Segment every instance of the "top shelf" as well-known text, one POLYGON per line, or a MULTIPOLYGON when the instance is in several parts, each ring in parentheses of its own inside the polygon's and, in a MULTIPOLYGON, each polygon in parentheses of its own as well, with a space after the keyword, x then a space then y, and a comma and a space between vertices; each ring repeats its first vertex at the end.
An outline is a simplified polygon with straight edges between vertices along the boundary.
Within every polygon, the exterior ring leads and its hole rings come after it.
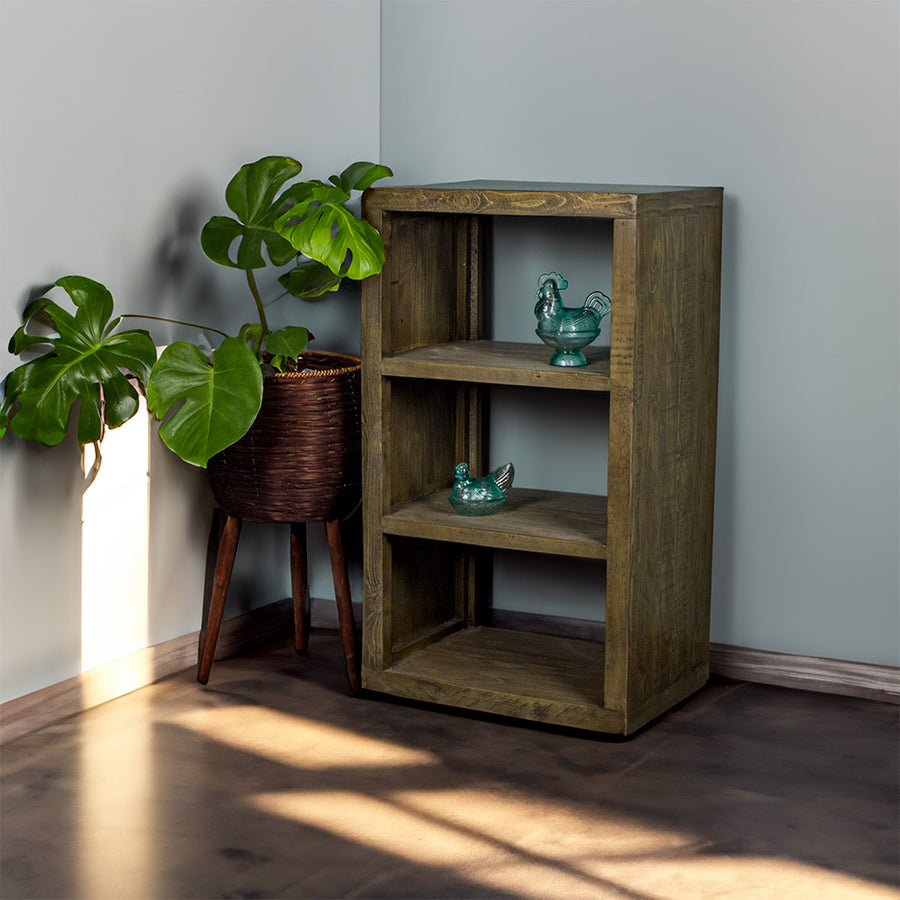
POLYGON ((636 218, 640 215, 664 215, 704 207, 719 208, 722 201, 722 189, 715 187, 679 187, 496 181, 468 181, 464 182, 410 187, 372 187, 365 192, 364 203, 366 211, 420 212, 454 214, 474 214, 590 217, 620 219, 636 218))

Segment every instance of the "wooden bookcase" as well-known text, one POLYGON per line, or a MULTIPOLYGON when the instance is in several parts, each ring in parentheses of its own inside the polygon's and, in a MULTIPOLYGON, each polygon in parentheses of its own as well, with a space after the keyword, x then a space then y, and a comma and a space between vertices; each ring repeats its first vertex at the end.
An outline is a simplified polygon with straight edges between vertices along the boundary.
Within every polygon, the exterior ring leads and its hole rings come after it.
POLYGON ((713 509, 720 281, 722 189, 487 182, 369 189, 363 199, 364 215, 382 232, 387 253, 383 272, 363 283, 364 616, 362 682, 367 689, 407 698, 601 732, 629 734, 697 690, 708 678, 709 610, 713 509), (571 370, 548 366, 549 350, 535 337, 533 344, 488 341, 491 216, 578 217, 613 220, 610 348, 588 348, 589 365, 571 370), (514 487, 500 514, 477 518, 458 517, 447 503, 456 463, 466 460, 477 475, 486 471, 487 392, 494 385, 515 385, 537 391, 580 391, 588 402, 600 392, 609 395, 608 497, 514 487), (606 561, 606 622, 603 642, 495 628, 489 625, 492 555, 498 549, 606 561))

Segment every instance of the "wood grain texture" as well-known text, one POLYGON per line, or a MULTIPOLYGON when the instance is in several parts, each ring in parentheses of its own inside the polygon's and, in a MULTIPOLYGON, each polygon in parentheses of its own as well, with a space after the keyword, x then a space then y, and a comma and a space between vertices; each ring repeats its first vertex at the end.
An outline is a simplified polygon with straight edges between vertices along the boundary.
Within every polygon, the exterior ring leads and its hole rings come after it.
POLYGON ((460 460, 467 458, 469 449, 466 438, 467 407, 464 389, 457 384, 439 381, 404 380, 392 382, 386 394, 389 398, 385 411, 385 420, 390 426, 384 438, 384 460, 389 490, 386 496, 388 508, 438 489, 452 480, 455 467, 460 460))
MULTIPOLYGON (((220 531, 220 540, 217 552, 209 603, 208 616, 202 628, 204 639, 201 645, 199 654, 197 680, 202 684, 207 684, 215 656, 216 644, 223 616, 227 593, 240 534, 242 529, 242 521, 239 517, 228 514, 220 531)), ((219 531, 220 516, 217 512, 213 517, 212 531, 219 531)))
POLYGON ((358 694, 360 687, 360 671, 361 667, 348 574, 341 530, 340 520, 331 520, 325 523, 326 536, 330 557, 341 641, 351 693, 358 694))
POLYGON ((407 656, 372 680, 377 689, 401 696, 559 725, 605 731, 622 732, 622 716, 602 708, 603 646, 585 641, 483 627, 475 627, 458 631, 407 656))
POLYGON ((289 560, 290 564, 292 599, 294 619, 295 649, 298 653, 306 653, 308 648, 311 611, 309 599, 308 579, 307 529, 305 521, 290 524, 289 560))
POLYGON ((629 516, 627 526, 619 535, 628 545, 610 549, 611 555, 620 550, 630 563, 624 600, 629 606, 626 705, 659 694, 662 709, 670 687, 687 673, 708 668, 709 611, 716 420, 719 267, 718 240, 707 237, 720 231, 719 217, 698 213, 639 220, 637 230, 634 361, 632 401, 629 516))
POLYGON ((423 635, 439 633, 448 621, 463 621, 466 601, 464 585, 459 581, 457 564, 465 550, 448 543, 426 541, 392 536, 388 541, 389 547, 391 602, 387 606, 389 629, 386 636, 388 641, 387 651, 392 662, 398 649, 420 639, 423 635))
POLYGON ((443 489, 394 507, 382 523, 385 533, 503 549, 561 555, 575 558, 606 559, 606 498, 589 495, 513 487, 506 502, 496 514, 480 517, 467 517, 458 515, 449 504, 450 489, 443 489))
POLYGON ((386 357, 381 364, 382 374, 388 376, 555 388, 559 389, 606 392, 610 390, 610 372, 609 347, 588 347, 583 350, 589 364, 575 369, 549 366, 551 350, 540 344, 472 340, 432 344, 386 357))
POLYGON ((664 214, 684 207, 717 206, 717 189, 701 188, 674 188, 654 186, 600 185, 589 184, 471 181, 452 184, 415 187, 394 187, 372 188, 367 194, 368 208, 410 212, 427 211, 431 213, 458 214, 528 215, 622 219, 636 217, 640 211, 644 215, 664 214))
POLYGON ((627 707, 630 658, 630 622, 633 610, 630 591, 632 498, 634 490, 634 409, 633 400, 637 267, 637 223, 627 219, 614 222, 613 241, 612 303, 610 317, 611 358, 610 363, 611 390, 610 397, 608 464, 608 550, 606 615, 609 626, 606 637, 605 706, 622 711, 627 707))
MULTIPOLYGON (((371 365, 371 358, 379 358, 386 351, 385 322, 390 304, 390 279, 383 271, 364 280, 361 285, 361 345, 366 348, 369 361, 362 365, 361 377, 362 471, 363 497, 362 511, 363 531, 363 613, 362 680, 365 685, 365 671, 380 670, 389 660, 389 627, 382 604, 364 599, 384 596, 391 588, 384 575, 389 569, 388 550, 382 537, 380 525, 382 514, 390 509, 387 500, 389 485, 384 476, 384 417, 387 383, 383 381, 379 369, 371 365)), ((391 221, 380 210, 368 207, 364 196, 363 207, 370 223, 379 230, 386 245, 392 244, 391 221)), ((390 263, 386 260, 385 268, 390 272, 390 263)))
POLYGON ((710 668, 713 673, 734 679, 791 688, 863 698, 900 704, 900 668, 889 666, 752 649, 721 644, 712 644, 710 650, 710 668))

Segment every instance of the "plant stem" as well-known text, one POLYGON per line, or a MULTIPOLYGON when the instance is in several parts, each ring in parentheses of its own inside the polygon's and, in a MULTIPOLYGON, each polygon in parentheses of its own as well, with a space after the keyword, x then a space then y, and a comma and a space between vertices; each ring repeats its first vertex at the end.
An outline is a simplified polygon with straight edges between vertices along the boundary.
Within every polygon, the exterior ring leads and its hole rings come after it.
POLYGON ((146 319, 165 322, 172 324, 182 325, 194 328, 201 331, 211 331, 219 334, 225 337, 229 337, 227 333, 213 327, 166 317, 155 316, 144 314, 123 314, 120 318, 133 318, 146 319))
POLYGON ((81 466, 84 479, 82 489, 83 493, 89 488, 98 475, 102 463, 102 459, 99 440, 92 442, 94 452, 94 459, 89 471, 85 471, 85 444, 80 445, 81 459, 81 466))
POLYGON ((257 354, 261 356, 262 348, 262 343, 265 337, 269 332, 269 328, 265 313, 264 306, 261 300, 255 277, 251 269, 245 269, 248 284, 256 305, 262 330, 262 334, 257 346, 257 354))

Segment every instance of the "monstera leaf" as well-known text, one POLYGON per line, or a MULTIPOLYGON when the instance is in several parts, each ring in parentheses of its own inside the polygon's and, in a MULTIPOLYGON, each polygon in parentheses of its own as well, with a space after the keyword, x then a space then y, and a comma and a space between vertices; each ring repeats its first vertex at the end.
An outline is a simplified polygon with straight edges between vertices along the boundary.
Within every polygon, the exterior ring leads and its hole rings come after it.
POLYGON ((111 319, 114 299, 102 284, 82 276, 66 276, 53 283, 67 292, 77 310, 73 315, 48 298, 42 297, 29 304, 23 316, 23 324, 14 334, 9 345, 10 352, 16 355, 43 346, 47 348, 43 354, 21 365, 8 375, 5 384, 6 398, 0 418, 0 437, 8 427, 20 437, 50 445, 59 444, 66 434, 71 411, 76 400, 81 401, 76 430, 80 445, 100 441, 106 427, 116 428, 132 417, 139 408, 138 394, 124 373, 131 373, 141 385, 146 384, 156 357, 155 346, 148 333, 142 330, 116 330, 122 318, 111 319), (37 322, 52 327, 57 335, 37 335, 28 333, 27 326, 37 322))
POLYGON ((341 276, 336 275, 325 265, 314 261, 310 261, 301 264, 279 277, 278 281, 289 293, 298 298, 305 299, 313 299, 326 293, 335 291, 339 288, 342 281, 341 276))
POLYGON ((249 429, 255 420, 262 402, 263 380, 258 359, 240 337, 226 338, 210 359, 197 346, 181 340, 166 348, 153 369, 147 389, 148 408, 156 417, 163 420, 159 433, 165 444, 181 458, 203 468, 211 457, 240 439, 249 429))
POLYGON ((338 176, 330 176, 331 185, 313 181, 293 186, 284 193, 282 200, 292 200, 294 204, 276 219, 275 226, 279 233, 290 242, 294 250, 325 265, 334 275, 360 280, 380 271, 384 264, 385 252, 381 236, 371 224, 357 218, 345 205, 353 190, 363 190, 379 179, 393 174, 387 167, 367 162, 352 163, 338 176))
POLYGON ((346 192, 354 191, 363 191, 372 185, 376 181, 393 175, 392 170, 385 166, 368 162, 356 162, 347 167, 339 176, 333 175, 329 177, 329 181, 346 192))
POLYGON ((299 326, 285 326, 287 327, 268 333, 265 338, 265 345, 270 355, 263 366, 264 374, 269 374, 269 368, 273 372, 284 372, 286 363, 290 360, 296 360, 302 353, 313 336, 306 328, 299 326))
POLYGON ((284 265, 297 253, 292 245, 274 229, 274 222, 285 209, 286 199, 278 197, 278 192, 286 182, 298 174, 303 169, 299 162, 288 157, 271 156, 243 166, 228 184, 225 195, 227 204, 237 217, 214 216, 203 228, 201 234, 201 246, 210 259, 224 265, 245 270, 263 268, 267 265, 262 253, 262 246, 266 246, 269 257, 275 265, 284 265), (231 247, 238 240, 236 255, 232 258, 231 247))
POLYGON ((266 346, 271 354, 287 358, 296 358, 303 352, 312 336, 306 328, 301 326, 287 326, 281 329, 271 332, 265 337, 266 346))

